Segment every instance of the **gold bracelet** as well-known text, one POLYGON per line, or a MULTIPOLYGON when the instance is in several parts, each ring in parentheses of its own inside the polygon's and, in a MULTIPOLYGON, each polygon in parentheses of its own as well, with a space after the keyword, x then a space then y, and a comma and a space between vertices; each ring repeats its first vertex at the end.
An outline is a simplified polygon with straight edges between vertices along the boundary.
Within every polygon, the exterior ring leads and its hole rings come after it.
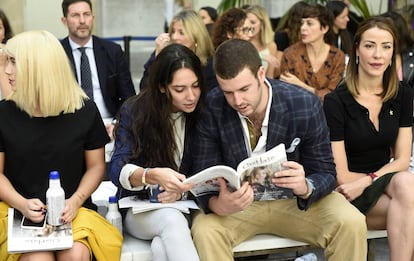
POLYGON ((143 185, 148 185, 148 183, 146 183, 146 175, 150 173, 149 172, 150 168, 145 168, 143 173, 142 176, 142 180, 141 180, 143 185))

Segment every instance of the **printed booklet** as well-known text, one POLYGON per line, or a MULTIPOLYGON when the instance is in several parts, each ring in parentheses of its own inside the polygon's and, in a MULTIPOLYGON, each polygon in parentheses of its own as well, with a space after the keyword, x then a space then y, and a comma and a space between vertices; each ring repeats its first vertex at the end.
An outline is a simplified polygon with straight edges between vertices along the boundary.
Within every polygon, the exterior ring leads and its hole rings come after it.
POLYGON ((20 253, 37 251, 60 250, 72 248, 73 242, 72 229, 71 224, 66 224, 59 226, 51 226, 45 223, 34 223, 30 221, 33 224, 22 222, 23 216, 21 213, 13 208, 8 208, 8 253, 20 253))
POLYGON ((194 185, 190 192, 196 197, 198 197, 210 194, 214 195, 218 195, 220 187, 217 177, 223 177, 228 183, 228 188, 233 191, 239 189, 242 183, 246 181, 251 185, 255 193, 254 200, 268 200, 292 198, 294 197, 292 190, 275 186, 271 181, 271 177, 274 173, 283 169, 282 163, 287 161, 285 146, 284 144, 279 144, 279 145, 268 151, 260 155, 247 158, 238 164, 237 171, 228 166, 220 165, 208 168, 186 179, 183 183, 193 183, 194 185))

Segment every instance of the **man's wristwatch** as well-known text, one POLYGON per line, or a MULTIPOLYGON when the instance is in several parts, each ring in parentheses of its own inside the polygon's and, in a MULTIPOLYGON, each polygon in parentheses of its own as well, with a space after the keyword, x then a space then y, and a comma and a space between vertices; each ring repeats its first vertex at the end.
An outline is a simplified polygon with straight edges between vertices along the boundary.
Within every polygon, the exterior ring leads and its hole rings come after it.
POLYGON ((306 179, 307 187, 308 188, 307 193, 303 195, 298 195, 303 199, 308 199, 312 194, 315 188, 311 180, 307 178, 304 179, 306 179))

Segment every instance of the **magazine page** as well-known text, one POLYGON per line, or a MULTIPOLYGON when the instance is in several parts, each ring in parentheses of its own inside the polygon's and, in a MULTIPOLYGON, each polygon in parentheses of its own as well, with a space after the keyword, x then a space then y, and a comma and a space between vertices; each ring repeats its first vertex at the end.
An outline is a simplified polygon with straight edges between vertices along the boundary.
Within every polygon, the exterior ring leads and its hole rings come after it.
POLYGON ((8 253, 19 253, 50 250, 60 250, 72 248, 73 242, 72 229, 71 224, 66 224, 59 226, 51 226, 47 224, 42 228, 26 228, 22 223, 23 214, 13 208, 8 208, 8 253))
POLYGON ((130 197, 125 197, 119 200, 119 208, 132 208, 132 211, 134 214, 167 207, 174 208, 180 210, 181 212, 189 214, 191 209, 199 209, 196 203, 192 200, 180 200, 173 203, 153 203, 148 200, 143 200, 139 199, 134 196, 128 196, 130 197))
POLYGON ((220 187, 217 177, 222 177, 227 180, 229 189, 236 190, 240 188, 240 178, 236 171, 232 167, 221 165, 217 166, 213 166, 202 171, 184 180, 184 183, 193 183, 194 185, 190 192, 196 197, 197 197, 209 194, 218 194, 220 187))
POLYGON ((254 191, 254 200, 269 200, 293 198, 294 196, 292 191, 293 190, 279 187, 270 182, 274 173, 283 169, 282 163, 287 161, 287 158, 284 144, 279 144, 279 145, 268 151, 258 156, 249 158, 241 162, 238 167, 238 171, 240 174, 241 182, 247 181, 252 187, 254 191))

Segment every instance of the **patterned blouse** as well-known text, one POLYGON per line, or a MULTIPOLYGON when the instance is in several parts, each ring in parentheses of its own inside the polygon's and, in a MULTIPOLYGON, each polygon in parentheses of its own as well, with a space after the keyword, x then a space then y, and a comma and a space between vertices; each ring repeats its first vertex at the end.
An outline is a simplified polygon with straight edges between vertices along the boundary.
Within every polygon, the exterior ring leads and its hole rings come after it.
POLYGON ((335 89, 338 84, 342 79, 345 71, 345 55, 341 50, 331 45, 327 58, 324 63, 317 72, 314 72, 309 58, 307 54, 305 43, 299 42, 292 45, 284 51, 281 66, 281 71, 282 73, 287 71, 295 75, 297 78, 315 89, 315 94, 319 96, 322 101, 323 101, 325 95, 335 89))

